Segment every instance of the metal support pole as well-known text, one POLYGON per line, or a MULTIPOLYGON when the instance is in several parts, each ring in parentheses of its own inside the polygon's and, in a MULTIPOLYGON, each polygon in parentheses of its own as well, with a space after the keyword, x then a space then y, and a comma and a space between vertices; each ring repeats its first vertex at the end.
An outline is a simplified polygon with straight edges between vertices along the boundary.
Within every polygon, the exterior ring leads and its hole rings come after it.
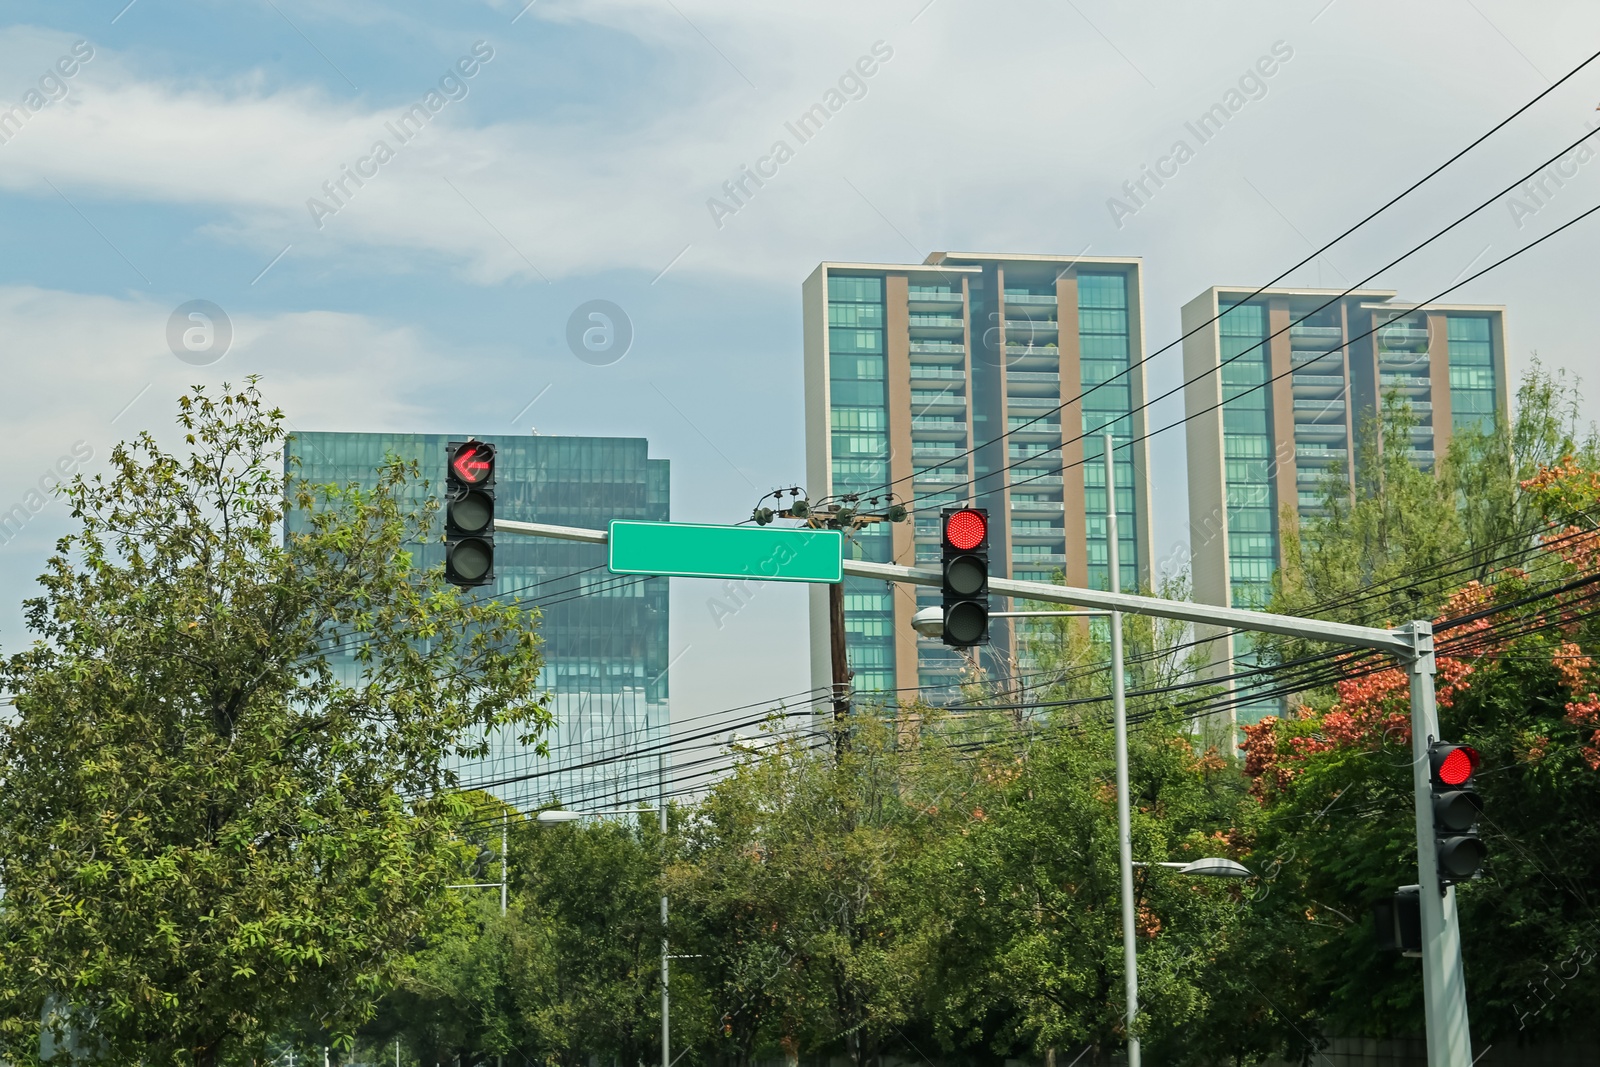
POLYGON ((508 898, 508 824, 509 812, 503 812, 501 852, 502 877, 500 887, 500 911, 502 918, 507 914, 508 898))
MULTIPOLYGON (((662 929, 661 944, 661 1067, 671 1067, 670 1050, 669 952, 669 943, 667 935, 668 913, 668 898, 664 886, 660 901, 660 916, 662 929)), ((660 777, 658 807, 662 849, 663 876, 665 871, 668 819, 666 799, 666 755, 664 751, 659 757, 660 777)))
POLYGON ((830 645, 833 691, 833 709, 837 736, 835 742, 841 754, 845 746, 844 732, 850 711, 850 684, 852 675, 848 663, 844 606, 844 586, 842 582, 829 585, 830 645))
POLYGON ((1434 832, 1429 745, 1439 734, 1434 678, 1435 662, 1432 623, 1414 620, 1405 630, 1413 641, 1413 651, 1406 665, 1409 673, 1412 722, 1413 773, 1420 909, 1423 944, 1422 956, 1428 1067, 1467 1067, 1473 1063, 1458 917, 1453 887, 1440 888, 1434 832))
MULTIPOLYGON (((1110 611, 1110 647, 1116 756, 1116 775, 1122 932, 1124 953, 1128 1067, 1141 1067, 1141 1048, 1134 1031, 1138 1008, 1138 984, 1131 834, 1130 794, 1121 611, 1110 611)), ((1120 567, 1112 434, 1108 432, 1103 438, 1107 508, 1106 513, 1109 577, 1108 588, 1113 595, 1120 593, 1120 567)))

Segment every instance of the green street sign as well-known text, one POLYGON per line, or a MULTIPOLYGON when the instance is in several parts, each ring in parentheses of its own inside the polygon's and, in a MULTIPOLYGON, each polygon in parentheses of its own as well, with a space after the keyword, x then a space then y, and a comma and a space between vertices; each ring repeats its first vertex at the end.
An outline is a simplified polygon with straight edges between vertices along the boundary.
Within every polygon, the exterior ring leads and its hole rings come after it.
POLYGON ((611 573, 818 583, 839 583, 842 579, 842 537, 841 532, 753 526, 729 526, 613 520, 609 525, 609 568, 611 573))

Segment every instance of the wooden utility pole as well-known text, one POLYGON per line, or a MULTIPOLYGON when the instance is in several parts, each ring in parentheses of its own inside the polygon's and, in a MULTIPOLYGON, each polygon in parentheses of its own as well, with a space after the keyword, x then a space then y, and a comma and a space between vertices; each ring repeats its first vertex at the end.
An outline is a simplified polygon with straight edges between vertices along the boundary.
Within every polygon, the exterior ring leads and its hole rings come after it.
POLYGON ((830 642, 832 673, 833 703, 837 750, 842 753, 845 746, 845 733, 851 706, 851 672, 848 663, 845 623, 844 598, 844 584, 841 582, 829 585, 830 633, 830 642))

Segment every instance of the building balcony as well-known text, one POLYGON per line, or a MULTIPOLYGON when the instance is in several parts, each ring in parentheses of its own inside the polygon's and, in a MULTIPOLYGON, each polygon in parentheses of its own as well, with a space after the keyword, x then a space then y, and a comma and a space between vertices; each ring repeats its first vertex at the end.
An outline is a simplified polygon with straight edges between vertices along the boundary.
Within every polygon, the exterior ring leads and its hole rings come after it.
POLYGON ((1326 462, 1343 461, 1347 455, 1347 450, 1343 448, 1320 448, 1297 445, 1295 453, 1297 459, 1322 460, 1326 462))
POLYGON ((1408 458, 1415 462, 1425 462, 1432 463, 1436 457, 1436 452, 1432 449, 1417 449, 1413 448, 1408 451, 1408 458))
POLYGON ((1338 351, 1312 350, 1291 350, 1290 357, 1291 364, 1300 369, 1323 371, 1330 374, 1343 374, 1343 364, 1342 354, 1338 351))
POLYGON ((963 421, 943 422, 930 422, 913 418, 911 428, 914 438, 914 449, 916 440, 931 441, 938 441, 942 443, 952 443, 964 447, 966 438, 966 425, 963 421))
POLYGON ((1055 455, 1061 447, 1059 443, 1052 444, 1024 445, 1015 445, 1007 448, 1007 454, 1008 460, 1013 463, 1024 463, 1037 458, 1048 456, 1054 459, 1059 458, 1055 455))
POLYGON ((1340 345, 1343 340, 1343 329, 1339 326, 1317 326, 1304 324, 1290 325, 1289 334, 1292 347, 1300 347, 1296 342, 1307 342, 1306 347, 1312 347, 1312 343, 1327 345, 1340 345))
POLYGON ((1007 360, 1033 358, 1038 358, 1058 366, 1060 355, 1058 346, 1054 344, 1038 344, 1012 343, 1009 339, 1004 350, 1007 360))
POLYGON ((1297 373, 1291 374, 1291 383, 1295 388, 1335 389, 1342 391, 1344 386, 1344 378, 1341 374, 1297 373))
POLYGON ((913 473, 913 487, 947 488, 965 484, 968 478, 962 462, 939 469, 913 473))
POLYGON ((1029 335, 1042 336, 1046 335, 1055 336, 1059 331, 1058 321, 1052 318, 1039 318, 1035 319, 1004 319, 1004 326, 1010 339, 1018 339, 1029 335))
POLYGON ((1061 486, 1063 482, 1062 476, 1058 473, 1039 475, 1030 473, 1024 469, 1014 469, 1011 473, 1010 484, 1014 486, 1023 486, 1031 490, 1042 490, 1061 486))
POLYGON ((910 342, 910 354, 943 354, 964 355, 965 347, 962 343, 945 341, 918 339, 910 342))
POLYGON ((1431 378, 1425 376, 1397 373, 1381 373, 1380 378, 1380 385, 1386 391, 1391 389, 1408 390, 1431 390, 1431 378))
POLYGON ((912 443, 912 455, 915 460, 952 458, 960 455, 967 450, 961 446, 941 441, 927 441, 914 439, 912 443))
POLYGON ((1063 566, 1066 562, 1066 556, 1064 552, 1043 554, 1020 554, 1013 552, 1011 561, 1013 567, 1024 566, 1063 566))
POLYGON ((1392 325, 1379 328, 1377 332, 1380 349, 1390 351, 1427 349, 1429 341, 1429 331, 1424 327, 1405 325, 1392 325))
POLYGON ((941 336, 960 335, 964 332, 964 320, 959 317, 921 314, 910 314, 908 318, 908 326, 912 332, 933 333, 941 336))
POLYGON ((1047 443, 1059 446, 1061 438, 1061 423, 1042 421, 1011 428, 1010 433, 1012 441, 1036 443, 1047 443))
POLYGON ((1005 293, 1003 297, 1003 303, 1009 305, 1057 306, 1058 301, 1055 295, 1030 294, 1017 294, 1005 293))
POLYGON ((1336 421, 1343 424, 1345 410, 1345 400, 1297 399, 1293 401, 1294 417, 1296 422, 1326 423, 1336 421))
POLYGON ((1012 513, 1058 513, 1063 511, 1064 505, 1062 501, 1013 501, 1011 505, 1012 513))
POLYGON ((964 369, 958 366, 912 363, 910 369, 910 376, 913 381, 923 380, 928 381, 944 380, 953 381, 965 381, 964 369))
POLYGON ((920 291, 913 289, 908 292, 908 305, 924 304, 939 307, 963 304, 963 295, 959 292, 920 291))
POLYGON ((1047 385, 1060 386, 1060 371, 1007 371, 1007 383, 1021 385, 1047 385))

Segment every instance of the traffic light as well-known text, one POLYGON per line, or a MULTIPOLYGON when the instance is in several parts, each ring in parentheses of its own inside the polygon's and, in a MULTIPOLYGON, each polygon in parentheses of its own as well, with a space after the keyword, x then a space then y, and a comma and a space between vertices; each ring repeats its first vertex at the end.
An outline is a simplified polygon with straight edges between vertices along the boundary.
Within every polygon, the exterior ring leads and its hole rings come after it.
POLYGON ((1378 947, 1385 951, 1396 951, 1408 956, 1421 956, 1423 947, 1421 927, 1420 886, 1412 885, 1399 888, 1391 899, 1376 903, 1373 909, 1378 947))
POLYGON ((988 600, 988 521, 986 508, 945 509, 942 516, 942 548, 943 642, 952 647, 969 647, 985 643, 988 638, 989 607, 988 600))
POLYGON ((1486 852, 1476 830, 1483 806, 1472 781, 1480 761, 1479 753, 1472 747, 1435 741, 1430 744, 1431 788, 1437 861, 1441 889, 1475 877, 1484 862, 1486 852))
POLYGON ((470 439, 447 444, 446 501, 445 505, 446 579, 452 585, 471 587, 491 584, 494 580, 495 445, 470 439))

